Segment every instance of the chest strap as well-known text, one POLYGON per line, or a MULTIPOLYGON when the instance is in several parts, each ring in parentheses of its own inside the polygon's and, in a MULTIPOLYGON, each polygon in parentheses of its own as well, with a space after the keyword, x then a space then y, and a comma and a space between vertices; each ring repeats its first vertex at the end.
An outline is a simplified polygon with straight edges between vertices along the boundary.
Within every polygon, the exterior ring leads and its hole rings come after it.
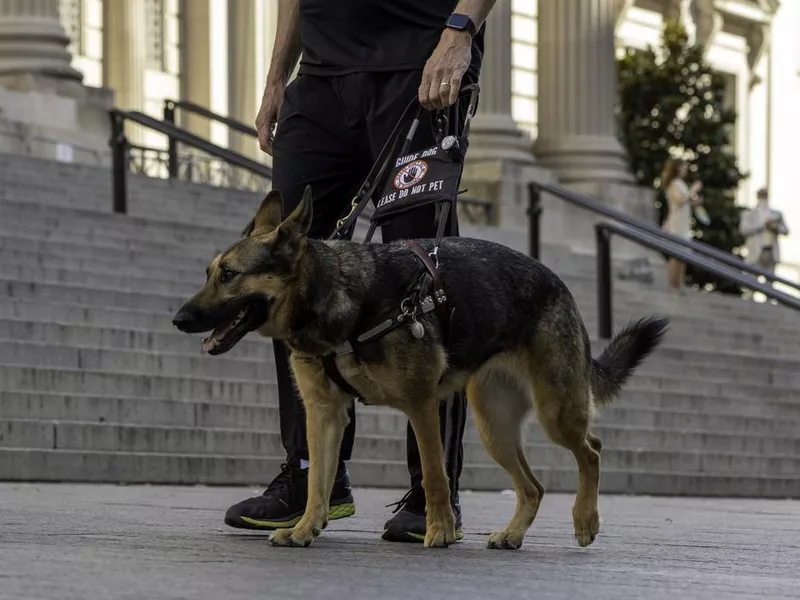
POLYGON ((451 311, 447 310, 447 299, 442 282, 435 264, 431 257, 418 242, 412 241, 408 243, 409 248, 424 267, 426 271, 422 276, 426 275, 430 278, 431 293, 419 301, 420 290, 417 290, 401 302, 401 309, 398 314, 388 318, 377 325, 359 335, 353 340, 348 341, 335 348, 333 352, 321 357, 323 368, 326 374, 341 390, 357 399, 363 403, 365 398, 343 377, 336 364, 336 358, 355 352, 357 346, 379 338, 416 317, 435 311, 440 315, 440 320, 445 340, 449 331, 451 311), (407 304, 413 303, 410 311, 407 304))

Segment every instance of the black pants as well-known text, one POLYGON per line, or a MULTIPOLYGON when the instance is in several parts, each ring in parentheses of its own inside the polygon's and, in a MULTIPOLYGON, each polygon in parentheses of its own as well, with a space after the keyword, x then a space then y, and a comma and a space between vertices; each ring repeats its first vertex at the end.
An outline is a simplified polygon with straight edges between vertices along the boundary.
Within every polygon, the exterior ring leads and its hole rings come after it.
MULTIPOLYGON (((287 213, 295 208, 306 185, 311 184, 314 200, 314 214, 310 237, 325 238, 331 234, 338 219, 343 215, 408 103, 416 95, 421 76, 420 70, 388 73, 359 73, 334 77, 301 75, 287 88, 274 143, 273 187, 282 193, 287 213)), ((278 381, 281 436, 289 460, 293 462, 308 458, 304 409, 293 384, 285 343, 275 341, 274 346, 278 381)), ((462 440, 466 416, 466 402, 462 392, 442 404, 440 415, 442 438, 452 492, 456 493, 463 462, 462 440)), ((400 239, 434 237, 436 232, 434 207, 421 208, 401 216, 382 228, 382 239, 387 242, 400 239)), ((407 430, 407 458, 412 487, 422 483, 421 464, 415 436, 409 423, 407 430)), ((435 144, 427 111, 411 147, 412 152, 435 144)), ((355 413, 351 406, 349 424, 345 432, 340 452, 340 465, 351 458, 355 433, 355 413)), ((448 230, 457 234, 456 223, 448 230)))

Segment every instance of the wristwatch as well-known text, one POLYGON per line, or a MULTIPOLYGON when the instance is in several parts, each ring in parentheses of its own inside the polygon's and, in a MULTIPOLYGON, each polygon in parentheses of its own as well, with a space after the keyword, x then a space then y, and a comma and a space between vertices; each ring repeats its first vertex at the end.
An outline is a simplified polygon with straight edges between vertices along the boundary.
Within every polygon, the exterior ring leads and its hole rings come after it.
POLYGON ((471 37, 474 37, 477 31, 475 24, 468 15, 457 13, 452 13, 448 19, 445 25, 446 28, 450 28, 459 31, 465 31, 469 33, 471 37))

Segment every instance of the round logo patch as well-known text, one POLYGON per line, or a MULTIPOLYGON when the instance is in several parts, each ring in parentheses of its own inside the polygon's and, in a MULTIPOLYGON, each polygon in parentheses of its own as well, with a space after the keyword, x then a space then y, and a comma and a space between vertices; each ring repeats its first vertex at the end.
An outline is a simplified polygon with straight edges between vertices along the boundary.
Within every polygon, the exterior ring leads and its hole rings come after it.
POLYGON ((427 163, 423 160, 416 160, 406 165, 399 171, 394 179, 393 184, 396 189, 400 190, 408 188, 420 182, 426 175, 428 168, 427 163))

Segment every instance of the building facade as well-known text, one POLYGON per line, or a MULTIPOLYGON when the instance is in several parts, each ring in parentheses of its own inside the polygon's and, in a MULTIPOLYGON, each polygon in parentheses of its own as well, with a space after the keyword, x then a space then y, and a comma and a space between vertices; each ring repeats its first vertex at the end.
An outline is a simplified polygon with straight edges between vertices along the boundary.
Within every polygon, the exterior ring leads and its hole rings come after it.
MULTIPOLYGON (((793 235, 784 242, 782 274, 800 281, 800 171, 794 164, 794 147, 800 135, 800 0, 498 0, 489 22, 480 114, 475 123, 467 176, 477 190, 501 203, 499 225, 514 228, 524 221, 524 182, 543 177, 604 198, 646 216, 650 191, 637 190, 627 169, 624 152, 615 136, 613 112, 616 89, 614 50, 657 44, 665 18, 681 17, 691 35, 705 43, 711 63, 730 77, 730 102, 739 114, 734 139, 742 170, 750 174, 737 193, 741 205, 753 205, 758 187, 769 186, 773 204, 783 212, 793 235)), ((276 0, 0 0, 0 118, 5 136, 21 127, 28 132, 28 149, 40 147, 29 140, 58 139, 59 157, 79 161, 81 153, 105 148, 102 112, 110 103, 124 109, 138 109, 160 117, 165 98, 185 98, 248 123, 254 120, 268 66, 277 18, 276 0), (39 105, 26 100, 33 93, 39 105)), ((265 161, 251 140, 229 138, 227 130, 198 118, 182 123, 200 135, 265 161)), ((158 134, 136 132, 142 145, 163 146, 165 142, 158 134)), ((561 240, 568 238, 573 218, 567 214, 554 236, 561 240)))

